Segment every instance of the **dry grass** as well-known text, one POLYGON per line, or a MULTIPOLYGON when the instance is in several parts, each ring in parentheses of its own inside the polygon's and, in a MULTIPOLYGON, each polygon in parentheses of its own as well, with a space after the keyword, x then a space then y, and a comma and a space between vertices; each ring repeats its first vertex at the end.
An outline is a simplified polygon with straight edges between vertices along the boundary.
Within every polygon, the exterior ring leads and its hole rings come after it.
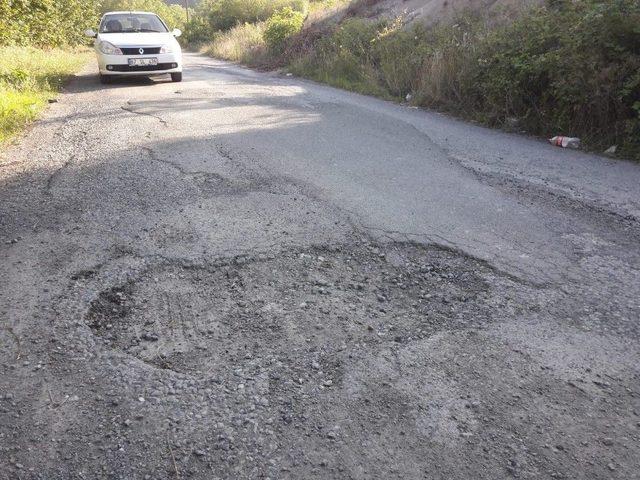
POLYGON ((203 52, 217 58, 254 65, 259 63, 264 60, 267 54, 266 49, 266 45, 263 37, 265 25, 262 23, 255 24, 245 23, 232 28, 228 31, 217 34, 212 42, 203 48, 203 52))

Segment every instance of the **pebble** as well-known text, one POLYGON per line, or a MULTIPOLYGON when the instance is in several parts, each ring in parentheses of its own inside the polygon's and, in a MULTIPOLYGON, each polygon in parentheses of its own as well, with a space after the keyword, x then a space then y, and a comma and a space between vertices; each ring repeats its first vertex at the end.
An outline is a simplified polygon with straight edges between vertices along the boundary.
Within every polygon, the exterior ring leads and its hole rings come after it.
POLYGON ((153 342, 158 341, 159 337, 155 334, 150 332, 144 332, 141 337, 143 340, 153 342))

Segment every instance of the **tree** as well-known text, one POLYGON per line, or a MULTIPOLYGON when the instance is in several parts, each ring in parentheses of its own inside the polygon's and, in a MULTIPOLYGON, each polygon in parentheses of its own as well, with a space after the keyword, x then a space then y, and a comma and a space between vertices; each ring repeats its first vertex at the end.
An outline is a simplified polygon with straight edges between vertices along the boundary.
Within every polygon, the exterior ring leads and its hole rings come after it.
POLYGON ((0 0, 0 45, 30 45, 42 47, 51 47, 69 45, 75 45, 83 41, 82 31, 96 21, 97 7, 95 0, 67 0, 63 2, 55 0, 0 0))

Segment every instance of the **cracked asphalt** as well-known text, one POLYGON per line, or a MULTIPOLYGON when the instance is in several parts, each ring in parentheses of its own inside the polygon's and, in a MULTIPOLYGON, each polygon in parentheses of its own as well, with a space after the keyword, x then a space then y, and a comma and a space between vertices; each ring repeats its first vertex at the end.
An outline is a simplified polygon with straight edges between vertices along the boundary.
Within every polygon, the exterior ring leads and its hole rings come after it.
POLYGON ((184 83, 141 79, 100 86, 93 65, 77 76, 39 122, 0 156, 0 479, 500 479, 640 479, 640 275, 640 165, 554 147, 541 140, 481 128, 442 115, 344 92, 295 78, 252 71, 194 54, 187 54, 184 83))

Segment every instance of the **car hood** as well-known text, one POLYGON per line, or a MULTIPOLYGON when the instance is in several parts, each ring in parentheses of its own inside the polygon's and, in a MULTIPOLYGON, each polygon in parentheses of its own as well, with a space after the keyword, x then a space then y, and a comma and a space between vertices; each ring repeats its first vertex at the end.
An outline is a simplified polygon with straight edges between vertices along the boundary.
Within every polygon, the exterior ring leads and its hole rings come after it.
POLYGON ((159 33, 142 32, 138 33, 100 33, 98 36, 98 40, 107 41, 118 47, 154 46, 159 46, 167 44, 173 44, 175 41, 175 37, 170 33, 159 33))

